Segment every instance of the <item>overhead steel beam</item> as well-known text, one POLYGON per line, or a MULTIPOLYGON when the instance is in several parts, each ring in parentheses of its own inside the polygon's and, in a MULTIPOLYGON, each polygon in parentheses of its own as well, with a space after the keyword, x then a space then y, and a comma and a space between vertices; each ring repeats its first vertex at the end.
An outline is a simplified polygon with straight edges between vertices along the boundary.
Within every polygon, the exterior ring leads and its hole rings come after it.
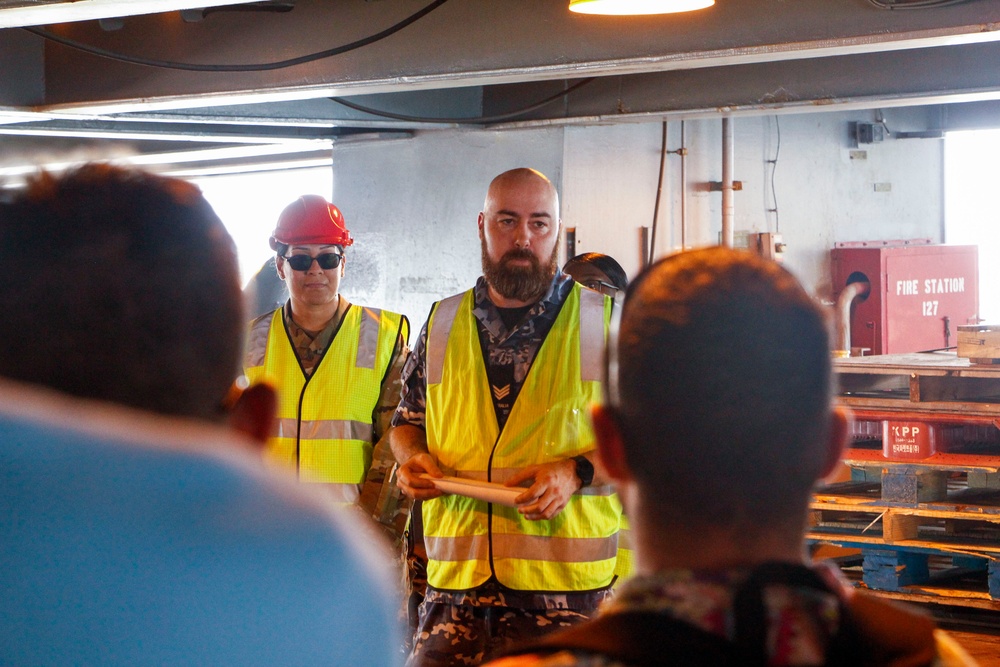
POLYGON ((274 125, 201 124, 190 122, 159 122, 124 120, 58 120, 0 125, 0 135, 81 137, 115 139, 176 141, 182 140, 212 143, 266 143, 288 140, 323 139, 335 139, 369 131, 367 128, 346 127, 293 127, 274 125))
MULTIPOLYGON (((677 119, 736 114, 745 115, 937 104, 1000 99, 1000 68, 981 66, 985 63, 1000 62, 1000 43, 981 44, 726 67, 599 78, 568 96, 561 107, 536 110, 513 122, 491 126, 495 128, 543 124, 639 121, 654 119, 677 119)), ((487 88, 484 103, 485 114, 503 110, 557 88, 552 82, 487 88)))
MULTIPOLYGON (((360 131, 456 128, 525 107, 593 74, 594 81, 561 99, 490 127, 627 121, 909 105, 995 99, 1000 95, 1000 70, 983 64, 1000 61, 1000 2, 971 2, 925 11, 891 12, 876 10, 862 0, 743 0, 684 17, 612 19, 572 15, 556 0, 455 0, 387 40, 333 58, 274 72, 226 73, 186 72, 117 63, 52 45, 22 31, 0 31, 0 56, 21 58, 28 68, 0 68, 0 133, 45 136, 125 137, 242 143, 308 138, 333 138, 360 131), (370 108, 410 117, 407 121, 349 109, 326 98, 344 94, 370 108)), ((105 32, 91 22, 59 27, 59 33, 115 51, 204 62, 279 59, 358 38, 407 15, 425 0, 342 3, 299 0, 294 11, 283 15, 218 14, 198 24, 184 24, 177 16, 138 16, 118 32, 105 32)))
POLYGON ((45 100, 44 44, 40 40, 25 32, 14 30, 0 31, 0 109, 4 106, 19 106, 23 111, 45 100))
MULTIPOLYGON (((983 62, 1000 62, 1000 42, 918 50, 596 78, 563 98, 500 124, 492 123, 491 128, 692 118, 720 115, 745 115, 955 103, 1000 98, 1000 69, 980 66, 983 62)), ((185 138, 198 141, 254 142, 302 138, 331 138, 358 131, 435 129, 483 125, 479 117, 508 113, 559 93, 572 83, 551 81, 436 91, 431 99, 422 91, 351 98, 375 109, 412 114, 415 120, 407 121, 358 112, 326 99, 168 112, 143 112, 89 119, 85 116, 0 126, 0 134, 185 138), (457 110, 467 115, 468 122, 434 122, 457 110)))
POLYGON ((108 119, 141 119, 159 122, 185 122, 239 124, 254 124, 308 127, 404 127, 410 129, 443 129, 459 127, 457 122, 433 120, 440 118, 475 118, 482 115, 483 91, 480 86, 466 88, 424 91, 420 90, 348 98, 355 102, 377 108, 386 112, 428 118, 425 122, 417 121, 402 122, 352 109, 331 98, 326 98, 177 110, 141 111, 127 114, 107 115, 108 119))
MULTIPOLYGON (((146 166, 173 165, 189 165, 193 164, 247 162, 258 160, 272 160, 293 156, 297 159, 318 158, 329 159, 331 154, 331 143, 322 141, 303 141, 295 143, 267 144, 251 146, 227 147, 181 151, 157 152, 119 156, 109 155, 107 161, 146 166)), ((27 175, 37 171, 39 164, 26 164, 0 167, 0 178, 27 175)), ((86 160, 77 158, 73 160, 45 162, 44 167, 51 170, 60 170, 86 160)))
MULTIPOLYGON (((884 11, 860 0, 745 0, 721 3, 695 14, 660 17, 586 17, 569 13, 563 0, 452 0, 390 38, 336 56, 282 69, 246 72, 191 72, 110 61, 56 45, 46 47, 46 97, 40 108, 108 113, 146 109, 190 108, 265 101, 461 87, 734 66, 998 41, 1000 37, 1000 3, 978 1, 940 7, 930 11, 884 11)), ((62 27, 60 34, 107 50, 161 60, 214 64, 272 62, 326 49, 368 36, 404 18, 423 3, 396 1, 345 3, 300 0, 289 14, 257 16, 222 14, 200 23, 183 25, 161 15, 139 17, 110 34, 87 22, 62 27)))
POLYGON ((112 18, 180 10, 246 3, 248 0, 0 0, 0 29, 112 18))

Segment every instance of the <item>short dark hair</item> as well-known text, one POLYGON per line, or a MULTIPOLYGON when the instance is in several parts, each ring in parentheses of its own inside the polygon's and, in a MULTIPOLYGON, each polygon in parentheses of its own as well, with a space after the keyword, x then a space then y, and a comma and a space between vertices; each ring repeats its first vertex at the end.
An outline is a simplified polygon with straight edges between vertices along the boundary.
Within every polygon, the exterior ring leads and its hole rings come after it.
POLYGON ((825 314, 785 268, 746 252, 716 247, 680 253, 656 262, 631 283, 623 310, 617 350, 617 412, 625 439, 625 456, 638 484, 649 491, 647 509, 669 523, 760 524, 774 525, 803 515, 813 483, 823 470, 832 402, 829 333, 825 314))
POLYGON ((234 245, 223 225, 199 190, 189 183, 136 170, 92 162, 61 176, 42 173, 0 210, 0 263, 5 277, 0 283, 0 347, 0 376, 43 385, 81 397, 110 401, 161 413, 217 419, 223 399, 239 369, 242 328, 242 303, 234 245))
POLYGON ((620 291, 624 291, 628 285, 628 281, 627 274, 618 262, 612 257, 605 254, 594 252, 589 252, 576 255, 567 261, 563 267, 563 272, 568 272, 568 269, 574 264, 581 264, 590 265, 599 270, 607 276, 611 285, 620 291))

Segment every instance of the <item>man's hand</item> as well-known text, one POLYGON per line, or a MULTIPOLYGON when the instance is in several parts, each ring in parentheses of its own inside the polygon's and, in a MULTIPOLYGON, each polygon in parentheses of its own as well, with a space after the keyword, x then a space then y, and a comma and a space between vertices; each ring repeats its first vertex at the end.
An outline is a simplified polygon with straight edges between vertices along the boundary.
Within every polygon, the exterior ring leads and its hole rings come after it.
POLYGON ((399 466, 396 473, 397 477, 397 485, 405 495, 417 500, 424 500, 441 496, 443 492, 435 488, 432 482, 420 476, 424 474, 439 478, 443 476, 433 457, 429 453, 424 452, 416 454, 399 466))
POLYGON ((412 425, 402 424, 390 429, 389 436, 391 448, 399 466, 396 471, 397 485, 405 495, 413 499, 422 500, 440 496, 444 493, 437 490, 430 481, 420 478, 421 474, 428 474, 434 477, 443 477, 434 457, 428 453, 425 430, 412 425))
POLYGON ((581 481, 576 474, 576 466, 574 461, 568 459, 550 463, 529 466, 519 471, 505 482, 505 486, 516 486, 527 480, 534 480, 531 486, 515 498, 520 513, 528 520, 546 520, 554 518, 564 509, 572 494, 581 487, 581 481))

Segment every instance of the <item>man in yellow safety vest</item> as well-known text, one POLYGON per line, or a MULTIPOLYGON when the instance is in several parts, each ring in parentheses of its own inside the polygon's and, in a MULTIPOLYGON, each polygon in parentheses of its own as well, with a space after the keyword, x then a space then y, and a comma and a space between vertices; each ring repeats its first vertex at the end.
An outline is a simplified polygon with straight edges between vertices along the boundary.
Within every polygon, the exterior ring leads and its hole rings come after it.
MULTIPOLYGON (((252 321, 243 368, 250 383, 268 382, 278 390, 277 420, 266 446, 266 457, 294 468, 301 482, 325 484, 338 502, 345 504, 357 503, 372 462, 373 449, 386 432, 399 396, 399 374, 407 352, 408 322, 404 315, 352 304, 338 292, 346 263, 344 249, 354 243, 340 210, 318 195, 305 195, 292 202, 281 214, 269 244, 276 253, 276 272, 287 286, 290 297, 285 305, 252 321)), ((391 525, 393 516, 379 517, 391 525)))
POLYGON ((505 172, 492 181, 478 222, 484 275, 472 290, 437 302, 403 371, 403 397, 393 422, 392 449, 399 463, 398 484, 408 496, 421 501, 420 519, 427 556, 427 589, 419 613, 409 665, 472 665, 516 641, 585 620, 608 595, 613 580, 621 506, 613 489, 594 470, 589 405, 600 397, 601 355, 611 309, 611 299, 581 286, 557 269, 557 244, 560 226, 558 196, 552 183, 537 171, 523 168, 505 172), (445 494, 435 486, 443 475, 518 488, 509 506, 459 494, 445 494))

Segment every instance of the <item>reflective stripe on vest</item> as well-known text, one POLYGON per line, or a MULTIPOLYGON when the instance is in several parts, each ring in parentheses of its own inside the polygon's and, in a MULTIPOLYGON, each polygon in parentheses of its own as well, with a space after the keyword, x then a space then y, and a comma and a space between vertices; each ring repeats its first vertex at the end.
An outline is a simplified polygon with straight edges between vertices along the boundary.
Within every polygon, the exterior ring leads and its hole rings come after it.
MULTIPOLYGON (((611 301, 598 293, 574 286, 537 354, 512 409, 503 432, 499 432, 472 307, 472 291, 439 302, 428 323, 426 359, 427 394, 426 423, 429 450, 446 474, 501 482, 528 465, 556 461, 594 449, 588 406, 598 399, 601 360, 611 301)), ((611 487, 590 487, 572 495, 564 511, 552 521, 527 521, 514 509, 451 494, 422 503, 424 533, 428 556, 428 582, 437 589, 466 590, 480 585, 494 575, 503 586, 522 591, 586 591, 610 585, 615 564, 621 505, 611 487)))
POLYGON ((272 435, 278 438, 295 437, 295 433, 301 433, 302 438, 315 439, 362 440, 372 440, 374 432, 373 425, 369 423, 345 420, 323 420, 299 421, 293 418, 276 419, 272 435))
MULTIPOLYGON (((503 548, 507 551, 533 555, 536 560, 563 562, 591 562, 602 561, 615 557, 617 550, 609 540, 604 538, 556 538, 533 535, 516 535, 508 534, 493 537, 494 543, 503 542, 503 548)), ((425 544, 429 554, 432 550, 441 560, 458 561, 467 558, 470 553, 483 552, 488 548, 488 537, 483 534, 466 537, 425 537, 425 544)))
POLYGON ((296 468, 301 481, 343 486, 332 490, 342 502, 351 502, 358 497, 357 485, 361 483, 370 465, 374 431, 372 417, 380 396, 382 382, 391 362, 398 337, 408 335, 405 318, 395 313, 352 305, 345 314, 338 330, 310 378, 306 378, 285 327, 283 309, 255 321, 251 326, 245 358, 245 373, 252 384, 266 381, 278 390, 278 417, 266 448, 268 458, 296 468))
POLYGON ((381 310, 361 307, 361 319, 359 331, 357 355, 355 361, 355 366, 359 368, 374 369, 378 344, 381 310))
POLYGON ((627 517, 623 514, 621 518, 621 523, 619 531, 619 539, 615 570, 615 586, 631 576, 634 570, 634 552, 630 527, 627 517))

